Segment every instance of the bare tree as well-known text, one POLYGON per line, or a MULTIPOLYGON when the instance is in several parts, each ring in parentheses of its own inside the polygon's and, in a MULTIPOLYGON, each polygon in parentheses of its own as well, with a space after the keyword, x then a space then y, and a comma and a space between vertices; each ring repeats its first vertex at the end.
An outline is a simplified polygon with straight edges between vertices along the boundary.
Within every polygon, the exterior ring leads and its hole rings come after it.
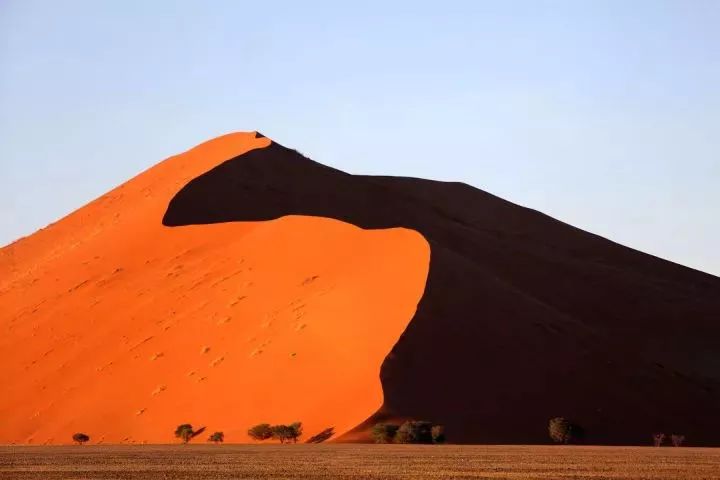
POLYGON ((664 443, 666 436, 664 433, 657 433, 653 435, 653 443, 655 447, 660 447, 664 443))

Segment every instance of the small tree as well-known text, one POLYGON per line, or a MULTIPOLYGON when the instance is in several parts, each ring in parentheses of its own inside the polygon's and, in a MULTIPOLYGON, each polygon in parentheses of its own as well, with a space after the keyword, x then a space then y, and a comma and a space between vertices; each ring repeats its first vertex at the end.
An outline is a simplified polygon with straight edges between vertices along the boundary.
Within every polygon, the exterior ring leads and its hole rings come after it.
POLYGON ((280 425, 273 425, 271 428, 272 434, 272 438, 278 440, 281 444, 286 442, 290 440, 292 433, 288 425, 278 424, 280 425))
POLYGON ((663 433, 657 433, 653 435, 653 443, 655 447, 661 447, 666 437, 667 436, 663 433))
POLYGON ((176 429, 174 433, 175 437, 181 439, 183 443, 187 443, 194 435, 193 428, 191 424, 180 424, 176 429))
POLYGON ((301 422, 294 422, 287 427, 287 434, 288 440, 292 440, 296 444, 298 439, 301 435, 302 437, 303 430, 301 422))
POLYGON ((82 445, 90 440, 90 438, 87 434, 81 433, 76 433, 72 436, 72 440, 78 444, 78 445, 82 445))
POLYGON ((271 426, 272 436, 273 439, 280 441, 280 443, 285 443, 287 436, 287 426, 278 424, 271 426))
POLYGON ((673 446, 676 447, 681 447, 685 440, 685 435, 673 434, 671 436, 671 441, 673 446))
POLYGON ((394 439, 395 443, 429 444, 433 443, 432 428, 431 422, 423 421, 407 421, 398 429, 394 439))
POLYGON ((273 437, 273 431, 271 425, 266 423, 262 423, 254 426, 249 429, 248 434, 252 439, 258 441, 262 441, 267 440, 273 437))
POLYGON ((433 425, 431 430, 432 438, 433 443, 438 444, 445 443, 446 439, 445 433, 443 425, 433 425))
POLYGON ((398 425, 383 423, 379 423, 374 425, 371 431, 371 435, 375 443, 383 444, 390 443, 394 440, 396 434, 399 428, 398 425))
POLYGON ((330 427, 326 429, 309 438, 305 443, 314 444, 321 443, 327 440, 333 436, 335 432, 334 431, 334 427, 330 427))
POLYGON ((208 440, 209 442, 213 442, 216 444, 224 442, 224 433, 218 431, 209 436, 208 440))
POLYGON ((271 426, 270 429, 272 434, 272 438, 278 440, 282 443, 290 442, 297 443, 298 438, 302 435, 302 422, 295 422, 289 425, 282 424, 271 426))
POLYGON ((548 432, 551 439, 556 443, 569 444, 577 441, 581 439, 583 435, 583 429, 579 426, 562 417, 556 417, 549 420, 548 432))

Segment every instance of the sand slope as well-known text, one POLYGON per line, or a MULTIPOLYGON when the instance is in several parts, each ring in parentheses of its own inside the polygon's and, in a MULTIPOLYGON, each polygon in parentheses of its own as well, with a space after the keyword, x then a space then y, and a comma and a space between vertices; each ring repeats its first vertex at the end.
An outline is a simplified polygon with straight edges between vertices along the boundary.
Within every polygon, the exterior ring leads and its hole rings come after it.
POLYGON ((171 197, 191 179, 227 159, 252 149, 268 147, 269 141, 254 134, 236 134, 220 138, 169 159, 44 230, 0 250, 0 346, 4 359, 0 368, 6 387, 0 399, 0 415, 4 420, 0 443, 68 443, 73 432, 82 431, 103 442, 170 442, 175 425, 186 422, 225 432, 227 441, 248 441, 245 432, 252 423, 303 421, 309 435, 332 425, 341 434, 364 420, 383 404, 379 373, 381 363, 411 319, 424 289, 430 249, 420 234, 404 229, 367 231, 332 219, 291 216, 272 221, 169 228, 160 223, 171 197))

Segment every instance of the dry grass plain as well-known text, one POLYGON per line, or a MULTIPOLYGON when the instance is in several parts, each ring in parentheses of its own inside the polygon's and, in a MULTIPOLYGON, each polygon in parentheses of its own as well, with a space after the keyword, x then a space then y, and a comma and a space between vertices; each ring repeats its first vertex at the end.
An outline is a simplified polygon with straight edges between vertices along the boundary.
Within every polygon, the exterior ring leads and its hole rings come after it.
POLYGON ((367 445, 330 444, 326 445, 228 445, 148 446, 0 446, 0 480, 157 479, 173 480, 236 479, 487 479, 507 478, 518 479, 637 479, 720 479, 720 449, 694 448, 504 446, 453 446, 367 445))

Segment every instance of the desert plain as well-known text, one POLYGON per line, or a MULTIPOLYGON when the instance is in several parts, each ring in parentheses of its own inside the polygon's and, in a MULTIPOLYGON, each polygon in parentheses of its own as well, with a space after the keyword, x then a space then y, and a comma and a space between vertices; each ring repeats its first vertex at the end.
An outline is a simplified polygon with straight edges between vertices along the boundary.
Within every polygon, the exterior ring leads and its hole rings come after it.
POLYGON ((643 480, 720 479, 720 449, 705 448, 562 446, 381 445, 353 444, 299 445, 228 445, 151 445, 15 446, 0 447, 0 478, 18 480, 78 480, 82 479, 107 480, 163 479, 167 480, 292 479, 442 479, 544 479, 643 480))

